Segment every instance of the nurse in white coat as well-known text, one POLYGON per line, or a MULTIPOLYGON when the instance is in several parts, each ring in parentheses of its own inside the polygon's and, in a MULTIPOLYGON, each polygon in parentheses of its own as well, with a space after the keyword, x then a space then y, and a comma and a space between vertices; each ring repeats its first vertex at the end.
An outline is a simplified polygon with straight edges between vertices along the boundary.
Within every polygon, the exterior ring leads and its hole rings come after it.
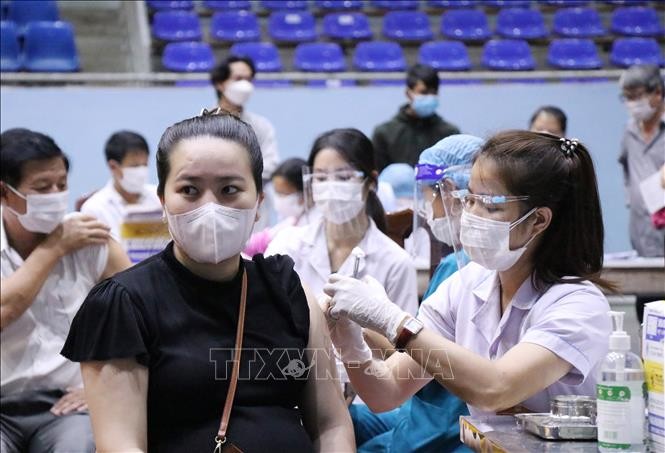
POLYGON ((315 294, 322 294, 323 287, 332 273, 353 276, 355 260, 350 251, 359 246, 364 253, 359 262, 357 277, 371 276, 382 284, 391 300, 405 312, 415 315, 418 306, 416 270, 409 254, 383 233, 386 227, 385 214, 375 191, 378 173, 375 168, 372 143, 363 133, 355 129, 334 129, 319 136, 313 144, 308 161, 309 173, 305 175, 306 181, 305 193, 310 191, 316 209, 321 215, 319 220, 302 227, 295 227, 282 230, 273 240, 266 251, 266 255, 281 254, 288 255, 295 261, 295 268, 301 279, 315 294))

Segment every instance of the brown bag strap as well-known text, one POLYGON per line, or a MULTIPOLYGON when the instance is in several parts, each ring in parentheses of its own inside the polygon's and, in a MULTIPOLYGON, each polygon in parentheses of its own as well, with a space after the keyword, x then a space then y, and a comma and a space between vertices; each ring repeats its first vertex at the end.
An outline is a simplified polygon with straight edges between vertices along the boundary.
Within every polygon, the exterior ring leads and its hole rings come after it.
POLYGON ((220 425, 218 433, 215 438, 216 446, 214 452, 221 451, 221 447, 226 441, 226 433, 228 426, 232 407, 237 385, 238 378, 243 336, 246 303, 247 287, 247 275, 246 270, 243 270, 240 304, 239 309, 238 321, 233 358, 233 365, 231 377, 224 406, 220 425))

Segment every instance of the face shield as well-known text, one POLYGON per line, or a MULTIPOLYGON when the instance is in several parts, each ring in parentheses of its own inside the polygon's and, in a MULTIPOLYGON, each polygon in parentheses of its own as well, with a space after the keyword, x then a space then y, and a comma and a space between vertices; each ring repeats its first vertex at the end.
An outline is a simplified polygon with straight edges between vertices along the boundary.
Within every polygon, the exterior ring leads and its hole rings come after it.
POLYGON ((303 167, 303 183, 305 204, 307 208, 306 212, 308 222, 322 218, 326 228, 326 234, 331 234, 337 237, 359 236, 364 235, 368 225, 368 217, 365 210, 368 191, 366 178, 362 172, 351 168, 331 171, 323 171, 313 172, 311 167, 303 167))

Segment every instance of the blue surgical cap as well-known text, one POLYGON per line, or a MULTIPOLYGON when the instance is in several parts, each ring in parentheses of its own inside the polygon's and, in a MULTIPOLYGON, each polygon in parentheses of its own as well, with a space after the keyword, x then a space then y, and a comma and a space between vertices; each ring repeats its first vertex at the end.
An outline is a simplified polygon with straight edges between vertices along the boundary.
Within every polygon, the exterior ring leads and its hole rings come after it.
POLYGON ((413 197, 415 181, 414 180, 414 168, 407 164, 403 163, 395 163, 387 166, 379 175, 379 181, 388 183, 392 186, 395 196, 399 198, 408 198, 413 197))
MULTIPOLYGON (((482 138, 465 134, 457 134, 446 137, 421 153, 418 164, 425 164, 434 165, 442 167, 449 167, 461 165, 470 165, 474 157, 481 149, 485 142, 482 138)), ((462 189, 468 187, 468 173, 455 176, 451 176, 457 188, 462 189)))

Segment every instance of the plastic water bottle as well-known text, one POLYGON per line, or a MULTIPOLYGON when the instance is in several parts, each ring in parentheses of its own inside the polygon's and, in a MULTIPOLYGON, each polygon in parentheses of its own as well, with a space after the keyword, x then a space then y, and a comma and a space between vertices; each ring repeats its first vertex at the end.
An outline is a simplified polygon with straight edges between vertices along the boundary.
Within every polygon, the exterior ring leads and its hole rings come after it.
POLYGON ((630 351, 630 337, 623 329, 623 321, 624 313, 611 311, 610 314, 614 322, 614 329, 609 339, 609 351, 602 364, 597 382, 597 412, 598 446, 600 452, 642 452, 646 450, 644 443, 645 415, 645 397, 643 364, 640 357, 630 351))

